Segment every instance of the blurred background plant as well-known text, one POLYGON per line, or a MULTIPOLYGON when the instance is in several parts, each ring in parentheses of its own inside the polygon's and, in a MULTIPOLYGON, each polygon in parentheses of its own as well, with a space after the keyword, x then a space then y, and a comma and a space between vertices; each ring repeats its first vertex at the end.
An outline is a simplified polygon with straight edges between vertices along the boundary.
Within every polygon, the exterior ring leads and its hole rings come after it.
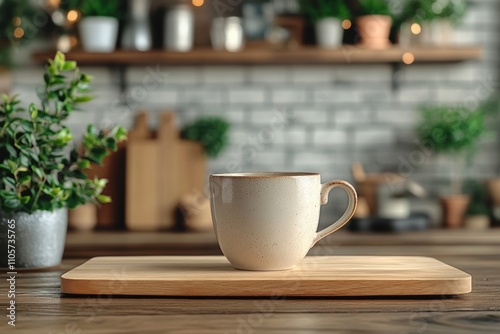
POLYGON ((467 2, 464 0, 407 0, 403 6, 403 10, 398 21, 404 22, 409 21, 417 23, 421 23, 428 22, 440 19, 445 19, 451 21, 454 25, 458 25, 462 21, 467 9, 467 2))
POLYGON ((69 0, 61 3, 61 9, 66 11, 75 10, 80 11, 84 17, 97 16, 113 17, 117 18, 121 17, 122 10, 121 5, 122 2, 118 0, 108 0, 104 1, 98 0, 69 0))
POLYGON ((488 203, 488 196, 487 191, 483 183, 476 180, 467 180, 464 184, 464 192, 470 196, 471 200, 467 210, 467 215, 475 216, 476 215, 488 215, 491 213, 491 209, 488 203))
POLYGON ((487 128, 485 122, 485 114, 484 110, 480 108, 471 110, 464 107, 446 106, 427 106, 421 108, 421 120, 417 127, 417 132, 420 142, 432 151, 439 154, 445 154, 449 155, 453 158, 452 169, 452 177, 451 194, 462 194, 463 180, 466 164, 471 162, 478 144, 487 132, 487 128))
POLYGON ((301 0, 300 4, 301 10, 308 19, 309 21, 314 22, 325 18, 329 18, 333 17, 342 20, 351 19, 351 13, 347 5, 344 0, 301 0))
POLYGON ((11 53, 16 47, 34 37, 31 35, 35 32, 30 28, 32 24, 28 18, 34 14, 35 10, 30 1, 24 0, 0 0, 0 67, 12 67, 12 58, 11 53))
POLYGON ((184 126, 181 131, 181 137, 188 140, 197 141, 201 143, 207 156, 212 157, 217 157, 229 144, 228 132, 230 125, 223 117, 210 116, 212 117, 202 117, 191 123, 184 126))
POLYGON ((359 15, 380 15, 391 16, 391 12, 389 4, 389 2, 385 0, 359 0, 359 11, 360 9, 359 15))

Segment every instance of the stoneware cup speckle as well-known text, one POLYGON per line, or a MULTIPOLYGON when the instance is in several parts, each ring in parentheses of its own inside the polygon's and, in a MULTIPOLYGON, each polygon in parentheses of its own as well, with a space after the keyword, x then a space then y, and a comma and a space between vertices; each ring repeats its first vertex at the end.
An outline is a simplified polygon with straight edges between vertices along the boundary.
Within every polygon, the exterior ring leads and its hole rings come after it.
POLYGON ((339 229, 348 222, 355 212, 357 204, 357 197, 355 189, 348 182, 339 180, 321 184, 320 174, 314 173, 234 173, 232 174, 214 174, 210 176, 210 190, 212 217, 218 242, 223 253, 235 268, 247 270, 284 270, 294 268, 318 241, 339 229), (328 202, 328 194, 332 188, 341 188, 347 192, 349 200, 348 208, 339 220, 317 233, 320 211, 320 206, 328 202))

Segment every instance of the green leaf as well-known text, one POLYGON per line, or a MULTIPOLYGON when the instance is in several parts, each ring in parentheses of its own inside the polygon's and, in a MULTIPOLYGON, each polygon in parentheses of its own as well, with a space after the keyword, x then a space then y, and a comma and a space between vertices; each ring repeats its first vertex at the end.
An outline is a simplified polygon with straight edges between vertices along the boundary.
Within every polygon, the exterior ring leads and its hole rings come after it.
POLYGON ((18 157, 18 153, 17 152, 13 146, 7 143, 5 147, 7 150, 9 154, 12 158, 16 158, 18 157))
POLYGON ((17 165, 16 162, 15 162, 11 160, 7 160, 7 163, 11 171, 13 172, 17 169, 17 165))
POLYGON ((94 98, 91 96, 79 96, 73 99, 74 104, 75 103, 85 103, 90 101, 94 98))
POLYGON ((87 175, 83 172, 79 170, 76 170, 72 172, 73 176, 74 177, 78 179, 85 180, 87 179, 87 175))
POLYGON ((97 195, 96 197, 98 201, 104 204, 112 202, 111 201, 111 197, 105 195, 99 194, 101 195, 97 195))
POLYGON ((64 71, 70 71, 75 69, 77 65, 78 64, 74 61, 67 61, 65 62, 64 62, 61 68, 64 71))
POLYGON ((82 169, 86 169, 90 167, 91 165, 90 161, 86 159, 82 159, 78 161, 78 167, 82 169))
POLYGON ((26 175, 24 176, 23 176, 18 179, 18 183, 21 185, 29 185, 31 181, 31 177, 30 175, 26 175))
POLYGON ((32 166, 33 173, 34 171, 36 175, 41 179, 43 179, 45 175, 44 175, 43 171, 39 168, 35 166, 32 166))
POLYGON ((14 178, 10 177, 4 177, 3 179, 3 183, 7 186, 13 189, 16 189, 16 183, 14 178))
POLYGON ((15 209, 19 208, 21 204, 21 201, 17 198, 8 198, 3 201, 3 205, 8 209, 14 210, 15 209))

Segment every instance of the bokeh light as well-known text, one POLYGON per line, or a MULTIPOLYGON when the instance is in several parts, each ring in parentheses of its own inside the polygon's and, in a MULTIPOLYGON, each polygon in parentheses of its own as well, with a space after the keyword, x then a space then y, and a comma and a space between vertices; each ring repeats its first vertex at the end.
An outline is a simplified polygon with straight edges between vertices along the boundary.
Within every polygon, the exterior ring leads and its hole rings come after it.
POLYGON ((421 25, 417 23, 413 23, 411 26, 411 31, 414 35, 418 35, 420 34, 422 30, 421 25))
POLYGON ((352 26, 352 22, 350 20, 346 19, 342 21, 342 25, 343 29, 345 29, 346 30, 351 28, 352 26))
POLYGON ((408 65, 413 64, 415 60, 415 56, 411 52, 407 52, 403 54, 402 59, 403 62, 408 65))
POLYGON ((13 18, 12 22, 15 27, 17 27, 21 26, 22 22, 22 19, 19 17, 17 16, 13 18))
POLYGON ((69 10, 67 14, 67 18, 68 22, 72 23, 76 22, 79 18, 79 13, 75 10, 69 10))
POLYGON ((23 29, 21 27, 17 27, 14 31, 13 33, 15 38, 19 39, 23 37, 25 33, 23 29))

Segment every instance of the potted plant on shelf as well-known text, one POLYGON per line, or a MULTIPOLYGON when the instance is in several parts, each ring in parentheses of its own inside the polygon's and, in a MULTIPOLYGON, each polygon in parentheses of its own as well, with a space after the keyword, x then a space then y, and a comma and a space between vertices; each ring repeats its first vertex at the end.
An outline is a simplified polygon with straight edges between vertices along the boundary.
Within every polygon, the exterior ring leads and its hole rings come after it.
MULTIPOLYGON (((181 138, 188 140, 199 142, 203 147, 204 152, 208 157, 215 158, 220 155, 229 143, 228 132, 230 125, 224 118, 213 116, 201 117, 191 123, 184 126, 181 131, 181 138)), ((196 231, 201 231, 212 230, 212 222, 210 210, 210 203, 209 198, 199 190, 195 190, 182 196, 179 203, 179 209, 183 219, 184 227, 189 230, 196 231)))
POLYGON ((309 19, 309 20, 315 24, 316 38, 318 45, 323 48, 332 49, 336 48, 342 45, 343 35, 342 21, 350 19, 351 14, 349 9, 344 0, 317 0, 313 1, 307 0, 301 0, 301 10, 309 19))
POLYGON ((205 154, 209 157, 215 158, 226 148, 229 142, 228 132, 230 125, 224 118, 215 116, 207 116, 205 117, 201 117, 191 123, 185 125, 181 130, 181 138, 202 143, 205 154))
MULTIPOLYGON (((31 28, 29 20, 22 18, 29 17, 34 13, 34 9, 29 1, 8 0, 4 0, 0 2, 0 94, 5 93, 9 91, 12 83, 10 69, 12 65, 12 50, 20 44, 27 41, 25 30, 31 28)), ((35 36, 30 35, 30 39, 35 36)), ((35 32, 29 31, 33 34, 35 32)))
POLYGON ((465 221, 464 226, 469 229, 483 230, 489 228, 490 224, 490 210, 487 203, 488 202, 486 190, 484 186, 481 182, 473 181, 468 181, 465 186, 466 192, 470 194, 471 201, 467 209, 465 221))
MULTIPOLYGON (((483 111, 487 118, 488 129, 496 134, 498 139, 498 129, 500 125, 500 98, 497 94, 493 94, 490 97, 481 103, 480 107, 483 111)), ((496 226, 500 220, 500 172, 497 165, 497 169, 494 176, 493 176, 486 181, 486 187, 489 199, 491 205, 493 221, 496 226)))
POLYGON ((83 16, 79 23, 79 28, 82 45, 84 50, 90 52, 101 52, 105 53, 114 51, 116 46, 118 33, 119 23, 118 17, 120 16, 120 0, 108 0, 104 1, 98 0, 73 0, 70 6, 74 9, 79 10, 83 16))
POLYGON ((389 47, 391 43, 389 39, 392 22, 391 12, 387 0, 359 0, 359 15, 356 20, 356 24, 359 30, 360 40, 360 44, 361 46, 373 49, 383 49, 389 47))
POLYGON ((480 140, 484 135, 486 131, 485 120, 485 115, 481 109, 470 110, 463 107, 438 106, 436 107, 423 107, 421 111, 422 113, 422 118, 417 128, 417 132, 420 142, 433 152, 441 154, 446 154, 452 158, 450 169, 451 169, 451 190, 447 196, 443 196, 440 200, 442 206, 445 227, 459 227, 463 222, 464 215, 470 201, 470 196, 463 194, 463 180, 467 162, 471 161, 475 149, 480 140))
POLYGON ((401 27, 400 38, 400 43, 405 45, 414 44, 425 44, 446 45, 451 43, 453 39, 453 26, 458 24, 462 21, 467 9, 467 4, 466 0, 409 0, 403 5, 403 10, 400 16, 401 27))
POLYGON ((67 208, 74 208, 87 202, 100 203, 110 202, 110 198, 100 194, 107 183, 105 179, 88 179, 84 171, 94 163, 101 163, 103 159, 111 150, 115 150, 118 142, 126 139, 126 131, 120 127, 116 127, 107 134, 97 131, 93 126, 89 125, 83 137, 82 148, 78 149, 72 142, 73 138, 71 133, 64 123, 77 106, 92 99, 88 94, 91 78, 87 75, 79 72, 75 62, 67 61, 62 53, 57 53, 54 59, 50 60, 44 75, 45 86, 39 91, 40 105, 31 103, 27 109, 23 107, 17 97, 3 96, 0 105, 0 207, 0 268, 12 265, 13 257, 7 255, 7 245, 15 245, 15 267, 51 267, 59 264, 63 253, 67 224, 67 208))

